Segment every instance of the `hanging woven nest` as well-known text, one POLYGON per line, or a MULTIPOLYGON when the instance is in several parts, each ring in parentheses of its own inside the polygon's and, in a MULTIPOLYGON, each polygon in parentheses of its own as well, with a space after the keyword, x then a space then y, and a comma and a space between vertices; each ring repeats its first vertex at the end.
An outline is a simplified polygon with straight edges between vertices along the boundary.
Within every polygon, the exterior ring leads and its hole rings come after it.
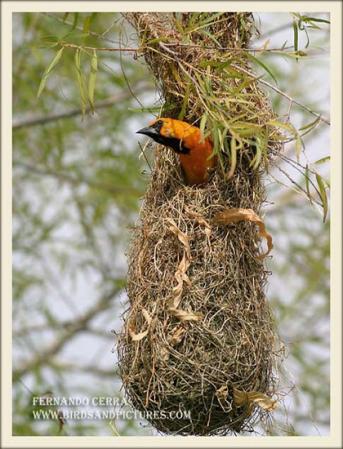
POLYGON ((255 225, 249 221, 220 225, 220 211, 256 209, 264 194, 257 173, 237 175, 232 183, 226 183, 218 173, 205 187, 185 187, 179 177, 175 156, 163 147, 158 153, 153 178, 143 204, 140 217, 141 223, 135 230, 129 254, 128 293, 130 307, 125 316, 124 332, 119 342, 120 368, 125 390, 131 402, 138 410, 156 417, 148 420, 159 430, 166 433, 201 435, 218 434, 249 429, 256 416, 274 407, 274 402, 268 399, 274 392, 273 364, 276 337, 272 319, 264 291, 267 274, 257 246, 258 235, 255 225), (173 414, 179 410, 192 413, 188 419, 175 419, 173 414), (166 419, 161 412, 172 418, 166 419))
MULTIPOLYGON (((222 173, 230 169, 230 161, 224 161, 224 166, 213 174, 207 184, 202 186, 188 186, 183 182, 177 158, 171 150, 156 144, 155 164, 150 183, 143 202, 138 223, 133 232, 128 257, 129 267, 127 283, 129 307, 124 316, 124 327, 118 343, 120 373, 127 396, 133 406, 142 412, 157 430, 167 434, 190 435, 218 435, 251 430, 255 422, 275 408, 275 368, 278 340, 271 313, 265 294, 265 286, 268 274, 264 265, 265 250, 261 248, 261 237, 265 237, 269 252, 272 247, 271 238, 258 215, 265 196, 262 180, 263 167, 253 168, 251 164, 251 148, 242 149, 238 154, 234 173, 229 180, 222 173)), ((134 20, 142 19, 136 15, 134 20)))

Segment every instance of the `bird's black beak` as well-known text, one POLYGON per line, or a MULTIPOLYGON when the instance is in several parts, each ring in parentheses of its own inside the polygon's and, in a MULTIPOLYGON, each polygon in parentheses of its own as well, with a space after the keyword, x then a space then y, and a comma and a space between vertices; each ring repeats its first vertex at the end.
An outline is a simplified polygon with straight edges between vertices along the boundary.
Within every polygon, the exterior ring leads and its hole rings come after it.
POLYGON ((151 127, 146 127, 137 131, 136 133, 143 134, 152 138, 153 138, 159 135, 158 131, 155 128, 151 127))

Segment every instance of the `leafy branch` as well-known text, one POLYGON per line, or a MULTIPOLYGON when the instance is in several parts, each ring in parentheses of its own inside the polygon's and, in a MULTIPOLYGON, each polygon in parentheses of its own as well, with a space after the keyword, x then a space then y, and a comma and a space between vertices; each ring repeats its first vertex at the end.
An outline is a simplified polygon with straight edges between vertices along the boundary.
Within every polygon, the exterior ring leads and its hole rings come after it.
MULTIPOLYGON (((97 56, 98 52, 119 52, 120 56, 125 52, 132 52, 135 58, 148 52, 156 52, 163 58, 177 65, 187 81, 187 93, 184 97, 179 118, 183 118, 191 92, 194 90, 205 112, 200 118, 200 128, 205 134, 210 128, 213 139, 216 153, 220 156, 219 146, 228 153, 232 166, 227 174, 228 178, 233 175, 237 158, 235 153, 246 144, 251 145, 253 135, 256 154, 250 164, 255 170, 267 156, 267 135, 269 127, 275 127, 272 139, 283 143, 294 140, 298 162, 303 147, 302 136, 312 131, 320 122, 330 125, 329 119, 286 93, 274 84, 251 72, 247 67, 247 60, 259 65, 276 83, 276 78, 266 64, 252 54, 255 53, 273 53, 285 55, 298 59, 306 57, 308 54, 298 48, 299 31, 307 32, 307 28, 319 28, 317 23, 330 23, 326 20, 293 13, 294 51, 289 51, 292 47, 284 45, 280 48, 268 48, 269 40, 261 48, 229 47, 222 47, 213 35, 205 31, 216 45, 202 45, 190 40, 177 42, 168 38, 162 39, 155 33, 152 39, 148 38, 135 48, 126 46, 112 47, 97 47, 60 41, 53 45, 60 47, 43 75, 37 95, 42 93, 48 78, 61 59, 63 52, 66 48, 75 50, 75 66, 81 101, 81 112, 84 116, 86 111, 95 111, 94 94, 98 63, 97 56), (225 99, 231 106, 236 102, 242 110, 244 103, 249 102, 243 92, 256 81, 289 101, 289 110, 296 105, 315 117, 315 121, 303 128, 301 133, 291 123, 278 120, 268 120, 263 124, 257 125, 255 116, 249 117, 249 108, 245 107, 246 115, 244 120, 237 122, 235 118, 227 117, 220 102, 214 101, 213 85, 223 85, 226 77, 240 79, 240 83, 235 90, 226 87, 232 97, 225 99), (207 58, 196 67, 183 58, 179 50, 196 48, 207 53, 207 58), (81 54, 85 54, 89 57, 90 72, 87 84, 81 65, 81 54), (209 59, 212 50, 221 53, 219 61, 209 59), (291 138, 287 138, 277 131, 278 128, 291 134, 291 138), (230 148, 227 144, 227 135, 231 135, 230 148)), ((327 213, 327 199, 326 192, 327 184, 318 173, 314 173, 306 166, 302 172, 306 181, 306 192, 311 202, 313 198, 309 191, 310 184, 321 201, 325 217, 327 213), (315 176, 316 185, 310 178, 311 174, 315 176)), ((210 25, 214 25, 218 20, 222 20, 219 13, 198 26, 192 22, 184 29, 176 20, 176 26, 181 34, 186 33, 188 38, 195 32, 208 30, 210 25)), ((183 82, 180 77, 179 82, 183 82)))
MULTIPOLYGON (((16 130, 24 128, 47 124, 59 120, 67 119, 82 115, 83 112, 81 108, 75 108, 68 111, 63 112, 55 114, 47 115, 18 121, 13 124, 13 130, 16 130)), ((112 106, 119 102, 129 99, 131 96, 131 92, 123 90, 105 100, 95 102, 93 106, 93 110, 98 110, 107 108, 112 106)), ((135 87, 138 93, 144 92, 148 88, 150 87, 148 83, 144 82, 140 82, 135 87)), ((93 111, 89 105, 84 112, 87 113, 93 111)))

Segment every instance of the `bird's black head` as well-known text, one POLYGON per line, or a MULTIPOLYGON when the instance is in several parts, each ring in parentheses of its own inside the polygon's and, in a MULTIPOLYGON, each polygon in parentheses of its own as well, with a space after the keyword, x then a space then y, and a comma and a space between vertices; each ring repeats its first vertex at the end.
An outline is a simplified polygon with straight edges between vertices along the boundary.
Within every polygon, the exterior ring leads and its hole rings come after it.
POLYGON ((163 136, 161 134, 161 130, 164 124, 162 120, 157 120, 147 127, 145 127, 137 131, 137 133, 146 135, 154 140, 159 143, 163 143, 162 138, 163 140, 163 136))
POLYGON ((182 140, 174 136, 174 132, 172 129, 172 119, 167 118, 157 119, 157 120, 153 122, 147 127, 140 129, 137 133, 146 135, 151 138, 156 142, 163 145, 173 149, 176 153, 187 154, 189 153, 189 149, 184 146, 182 140))

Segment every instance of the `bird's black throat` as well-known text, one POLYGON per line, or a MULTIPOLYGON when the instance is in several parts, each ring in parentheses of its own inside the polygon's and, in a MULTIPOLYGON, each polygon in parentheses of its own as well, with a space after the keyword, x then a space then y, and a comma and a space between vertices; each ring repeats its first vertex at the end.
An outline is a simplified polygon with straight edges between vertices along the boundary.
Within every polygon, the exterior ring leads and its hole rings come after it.
POLYGON ((160 136, 151 136, 155 141, 163 145, 173 149, 176 153, 181 154, 187 154, 191 151, 188 148, 183 145, 182 140, 175 138, 160 136))

